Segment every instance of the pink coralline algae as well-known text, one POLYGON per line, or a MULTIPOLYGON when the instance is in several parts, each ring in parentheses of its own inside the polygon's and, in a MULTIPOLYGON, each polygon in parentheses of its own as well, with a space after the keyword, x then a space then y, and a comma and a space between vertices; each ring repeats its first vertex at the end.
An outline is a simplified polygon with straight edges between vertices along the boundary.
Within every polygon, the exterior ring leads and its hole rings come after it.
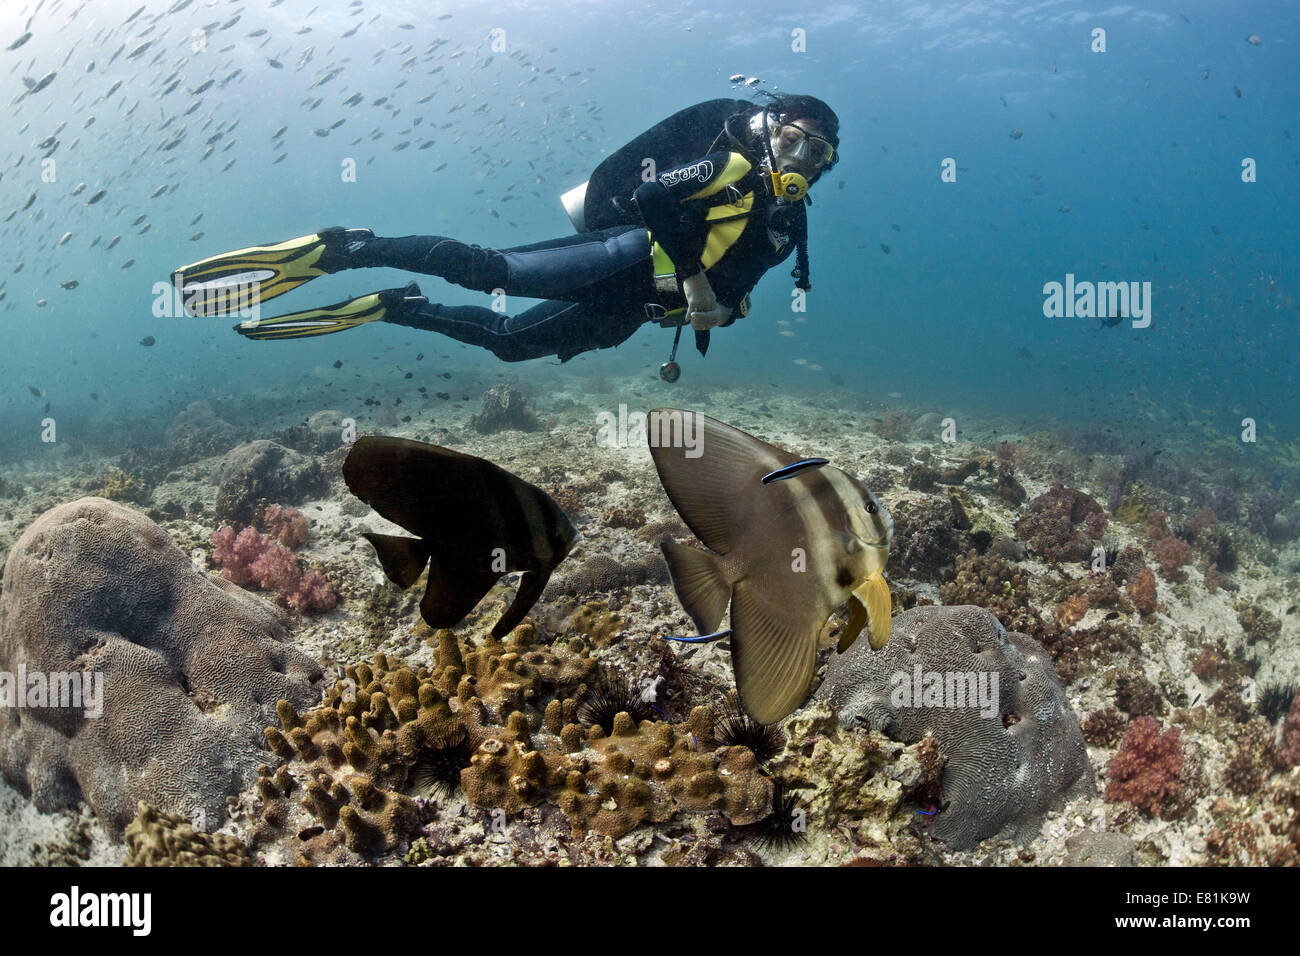
POLYGON ((337 604, 338 596, 330 582, 316 569, 302 569, 298 560, 289 549, 251 527, 236 533, 231 526, 223 526, 213 533, 213 561, 223 567, 223 577, 240 586, 275 592, 283 605, 298 613, 309 614, 328 611, 337 604))

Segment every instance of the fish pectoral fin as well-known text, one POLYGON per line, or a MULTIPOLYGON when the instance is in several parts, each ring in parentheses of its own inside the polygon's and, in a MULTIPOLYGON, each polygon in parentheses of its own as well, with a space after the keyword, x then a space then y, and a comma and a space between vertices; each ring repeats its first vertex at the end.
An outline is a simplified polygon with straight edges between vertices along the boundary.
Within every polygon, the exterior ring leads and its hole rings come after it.
POLYGON ((732 588, 716 556, 692 547, 674 542, 663 542, 662 551, 675 589, 681 603, 701 634, 716 632, 732 595, 732 588))
POLYGON ((502 572, 494 571, 486 564, 478 568, 466 565, 462 557, 446 557, 440 561, 440 554, 436 553, 431 556, 428 585, 420 604, 421 614, 426 623, 435 628, 451 628, 460 623, 487 593, 501 576, 502 572))
POLYGON ((849 620, 841 637, 837 648, 840 653, 847 651, 857 638, 864 627, 868 627, 870 646, 877 651, 887 642, 891 631, 892 600, 887 582, 881 572, 876 571, 852 592, 849 602, 849 620))
POLYGON ((542 594, 551 576, 551 570, 539 571, 530 570, 523 573, 519 581, 515 597, 511 604, 494 626, 491 633, 494 638, 501 639, 510 633, 533 607, 542 594))
POLYGON ((818 636, 827 615, 806 604, 773 605, 752 581, 744 579, 735 584, 732 608, 732 660, 741 704, 752 718, 762 723, 775 723, 799 707, 805 700, 815 672, 818 636))
POLYGON ((848 603, 848 620, 844 630, 840 636, 837 648, 837 653, 844 653, 852 646, 868 622, 868 611, 866 605, 854 593, 850 595, 848 603))
POLYGON ((423 541, 417 538, 370 533, 362 534, 374 547, 382 568, 387 578, 405 590, 415 584, 429 560, 430 554, 423 541))

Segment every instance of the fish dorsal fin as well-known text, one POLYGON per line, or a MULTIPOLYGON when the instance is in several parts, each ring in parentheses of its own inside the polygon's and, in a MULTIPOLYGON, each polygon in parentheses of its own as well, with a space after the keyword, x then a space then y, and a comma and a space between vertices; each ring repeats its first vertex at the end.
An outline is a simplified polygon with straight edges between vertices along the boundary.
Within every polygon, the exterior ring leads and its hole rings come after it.
POLYGON ((826 618, 807 606, 774 606, 748 578, 734 586, 732 609, 732 656, 738 692, 744 709, 760 723, 775 723, 799 707, 806 698, 816 667, 818 634, 826 618))
POLYGON ((647 428, 651 444, 650 451, 666 493, 688 527, 708 548, 720 554, 728 554, 734 547, 732 530, 757 508, 770 507, 772 490, 762 484, 762 477, 798 461, 800 457, 700 413, 661 407, 650 412, 647 428), (672 439, 673 434, 689 436, 694 444, 672 439), (690 425, 685 432, 680 431, 683 422, 690 425))

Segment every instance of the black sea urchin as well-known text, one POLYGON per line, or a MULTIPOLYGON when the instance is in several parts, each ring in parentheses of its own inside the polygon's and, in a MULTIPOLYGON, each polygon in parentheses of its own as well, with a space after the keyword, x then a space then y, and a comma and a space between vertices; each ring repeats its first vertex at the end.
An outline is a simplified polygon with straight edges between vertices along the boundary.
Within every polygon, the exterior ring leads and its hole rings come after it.
POLYGON ((1260 689, 1256 704, 1257 712, 1268 720, 1275 725, 1279 719, 1288 712, 1297 694, 1298 685, 1294 683, 1280 683, 1266 685, 1260 689))
POLYGON ((772 810, 766 817, 752 824, 739 828, 748 840, 763 850, 785 850, 797 845, 807 838, 806 811, 799 807, 797 799, 781 778, 773 780, 772 810))
POLYGON ((418 754, 410 776, 412 789, 415 795, 425 798, 450 797, 460 784, 460 771, 470 765, 473 751, 470 745, 467 730, 457 723, 436 735, 431 742, 422 748, 418 754))
POLYGON ((780 752, 784 744, 784 737, 775 725, 763 724, 754 719, 739 706, 738 700, 733 693, 722 706, 714 708, 714 740, 721 746, 742 746, 751 750, 759 763, 764 763, 780 752))
POLYGON ((612 733, 614 718, 620 712, 627 712, 635 723, 655 717, 654 712, 647 704, 631 693, 626 677, 617 669, 606 666, 600 666, 593 682, 578 708, 577 713, 579 720, 588 725, 600 725, 607 735, 612 733))

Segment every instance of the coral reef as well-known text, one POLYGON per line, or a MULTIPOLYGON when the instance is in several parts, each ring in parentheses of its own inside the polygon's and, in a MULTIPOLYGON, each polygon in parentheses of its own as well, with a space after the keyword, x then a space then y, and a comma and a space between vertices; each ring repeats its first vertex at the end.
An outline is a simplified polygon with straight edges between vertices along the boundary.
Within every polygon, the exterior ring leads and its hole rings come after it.
POLYGON ((1015 528, 1018 537, 1049 561, 1084 561, 1092 554, 1093 544, 1085 524, 1090 515, 1103 512, 1101 506, 1084 492, 1057 484, 1031 502, 1027 511, 1017 522, 1015 528))
POLYGON ((304 614, 322 613, 333 609, 338 601, 338 595, 330 581, 318 570, 312 568, 304 569, 289 549, 251 527, 245 528, 237 534, 231 526, 224 526, 214 531, 212 539, 212 561, 223 567, 222 576, 238 586, 274 592, 283 605, 296 612, 304 614))
POLYGON ((883 413, 882 416, 873 420, 873 429, 876 434, 887 441, 894 442, 905 441, 910 435, 912 428, 912 418, 905 410, 892 409, 883 413))
POLYGON ((302 713, 283 702, 278 708, 280 727, 265 731, 270 748, 292 762, 275 773, 265 770, 258 785, 265 805, 254 838, 254 846, 297 832, 299 862, 340 861, 344 850, 365 858, 398 850, 418 837, 423 805, 407 792, 418 785, 435 750, 446 750, 450 732, 459 727, 473 746, 458 779, 469 802, 514 818, 543 803, 558 807, 574 839, 589 831, 618 839, 644 823, 663 823, 681 813, 721 811, 738 826, 755 822, 771 810, 771 780, 759 772, 754 754, 744 746, 716 746, 709 733, 713 718, 707 708, 697 707, 685 722, 642 721, 639 727, 625 711, 614 716, 610 733, 575 722, 580 700, 593 677, 593 663, 583 642, 573 639, 548 647, 533 644, 531 626, 524 624, 502 642, 489 641, 480 647, 462 644, 452 632, 439 632, 439 665, 431 670, 393 667, 385 656, 347 669, 348 683, 338 682, 318 709, 302 713))
POLYGON ((265 501, 300 502, 311 496, 325 493, 327 482, 320 466, 316 461, 288 448, 268 440, 257 440, 237 446, 224 457, 218 470, 219 484, 215 512, 218 519, 231 524, 248 525, 254 522, 260 504, 265 501))
POLYGON ((260 738, 272 702, 282 697, 302 706, 316 699, 320 667, 288 644, 283 617, 274 607, 224 581, 202 575, 162 529, 140 514, 103 499, 86 498, 50 509, 29 527, 8 556, 0 599, 0 671, 68 675, 90 688, 97 677, 103 716, 89 720, 83 715, 95 706, 92 692, 82 707, 56 706, 50 698, 0 710, 0 770, 46 813, 86 800, 111 835, 120 836, 142 799, 166 812, 203 813, 210 822, 223 819, 227 794, 237 791, 267 757, 260 738))
POLYGON ((634 507, 612 507, 607 509, 602 513, 601 520, 602 525, 609 528, 617 528, 636 529, 646 525, 646 515, 642 509, 634 507))
POLYGON ((1285 768, 1300 767, 1300 693, 1298 693, 1292 703, 1282 729, 1281 740, 1281 745, 1278 755, 1278 765, 1285 768))
POLYGON ((1160 511, 1154 511, 1148 517, 1148 534, 1152 549, 1152 553, 1164 579, 1177 582, 1186 580, 1186 573, 1182 570, 1183 566, 1189 563, 1191 549, 1187 541, 1173 533, 1168 526, 1165 513, 1160 511))
POLYGON ((829 701, 814 701, 789 718, 784 749, 769 762, 771 771, 798 808, 806 813, 807 832, 846 834, 865 859, 884 864, 916 862, 924 857, 924 848, 906 813, 898 812, 906 801, 934 807, 944 762, 934 737, 925 737, 911 744, 899 744, 879 731, 843 727, 829 701))
POLYGON ((943 795, 950 807, 936 818, 934 835, 955 848, 965 848, 1005 830, 1026 841, 1036 834, 1047 810, 1062 799, 1092 792, 1092 774, 1081 729, 1054 674, 1045 650, 1023 634, 1007 633, 992 614, 977 606, 915 608, 894 618, 892 639, 878 652, 858 643, 832 661, 816 698, 833 704, 843 725, 871 727, 910 744, 932 733, 947 761, 942 778, 943 795))
POLYGON ((1281 622, 1278 617, 1257 601, 1243 601, 1238 602, 1236 609, 1238 620, 1249 644, 1254 644, 1261 640, 1273 643, 1281 633, 1281 622))
POLYGON ((1086 741, 1093 746, 1110 748, 1116 746, 1123 736, 1127 721, 1123 714, 1113 707, 1108 707, 1089 714, 1082 723, 1082 730, 1086 741))
POLYGON ((118 502, 146 505, 151 501, 152 490, 141 477, 110 466, 105 472, 102 481, 90 489, 94 495, 118 502))
POLYGON ((659 554, 649 554, 634 562, 623 564, 607 555, 599 554, 590 557, 561 580, 548 585, 548 590, 581 597, 610 592, 651 581, 661 583, 668 582, 667 566, 659 554))
POLYGON ((1066 840, 1066 854, 1064 865, 1074 867, 1134 867, 1137 863, 1137 851, 1132 839, 1123 833, 1084 831, 1073 835, 1066 840))
POLYGON ((891 573, 924 581, 938 581, 950 576, 955 558, 970 549, 971 541, 969 534, 955 526, 952 502, 936 498, 927 498, 919 502, 904 501, 892 510, 895 528, 890 564, 891 573))
POLYGON ((258 524, 274 539, 289 550, 296 550, 306 542, 309 532, 309 526, 306 517, 295 507, 272 504, 264 508, 259 516, 258 524))
POLYGON ((242 440, 242 430, 218 417, 206 403, 196 402, 190 404, 174 418, 167 428, 164 436, 165 460, 171 467, 226 453, 242 440))
POLYGON ((1162 733, 1159 722, 1149 715, 1131 721, 1118 752, 1106 766, 1105 798, 1112 802, 1124 801, 1133 804, 1149 816, 1159 816, 1169 812, 1179 791, 1179 776, 1185 761, 1178 727, 1162 733))
POLYGON ((513 386, 502 384, 490 387, 483 395, 481 411, 471 416, 469 425, 476 431, 487 434, 506 430, 535 431, 541 427, 536 415, 529 407, 523 395, 513 386))
POLYGON ((1140 616, 1146 617, 1156 612, 1160 607, 1157 598, 1157 585, 1154 573, 1150 569, 1143 567, 1126 589, 1126 593, 1140 616))
POLYGON ((222 834, 210 834, 195 830, 188 819, 179 814, 162 813, 142 800, 135 818, 126 828, 124 837, 127 848, 125 866, 150 867, 242 867, 251 865, 246 846, 236 838, 222 834))

